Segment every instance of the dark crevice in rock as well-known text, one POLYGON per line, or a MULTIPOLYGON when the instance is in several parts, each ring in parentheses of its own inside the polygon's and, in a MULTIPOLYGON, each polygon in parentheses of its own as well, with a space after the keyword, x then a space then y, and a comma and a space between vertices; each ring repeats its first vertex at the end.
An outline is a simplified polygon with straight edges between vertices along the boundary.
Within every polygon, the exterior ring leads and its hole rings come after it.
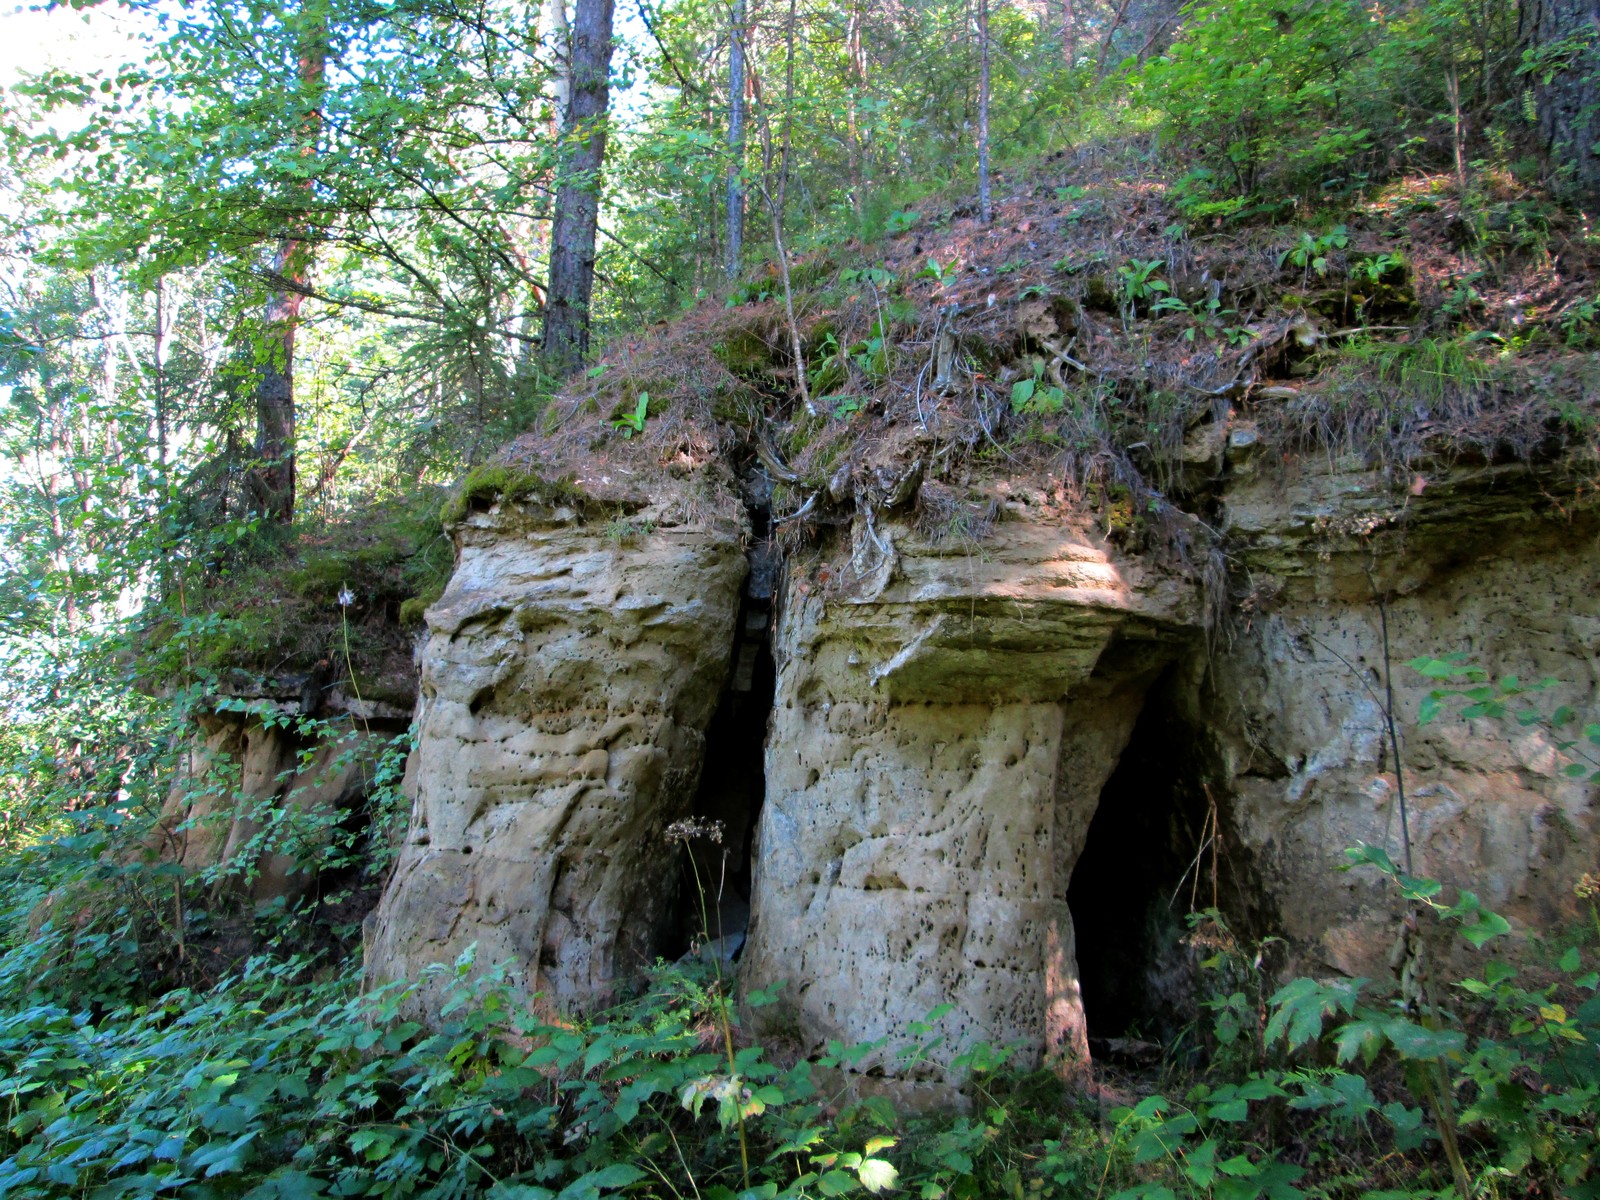
POLYGON ((1236 833, 1231 799, 1211 732, 1197 720, 1178 663, 1151 688, 1129 742, 1104 788, 1067 891, 1068 904, 1073 917, 1080 979, 1091 1048, 1098 1058, 1112 1038, 1171 1042, 1197 1015, 1209 981, 1200 963, 1233 944, 1242 944, 1271 923, 1251 856, 1236 833), (1210 909, 1220 913, 1222 924, 1200 916, 1210 909))
POLYGON ((742 949, 748 927, 753 886, 752 857, 755 834, 765 793, 765 748, 776 683, 776 671, 771 645, 775 587, 780 557, 771 535, 769 488, 747 491, 747 511, 750 522, 749 569, 735 627, 729 674, 706 734, 703 763, 692 811, 699 820, 720 822, 724 833, 720 844, 701 839, 690 843, 699 877, 685 864, 680 899, 680 931, 672 956, 688 953, 699 943, 710 940, 725 959, 734 959, 742 949), (705 890, 703 910, 697 887, 705 890))

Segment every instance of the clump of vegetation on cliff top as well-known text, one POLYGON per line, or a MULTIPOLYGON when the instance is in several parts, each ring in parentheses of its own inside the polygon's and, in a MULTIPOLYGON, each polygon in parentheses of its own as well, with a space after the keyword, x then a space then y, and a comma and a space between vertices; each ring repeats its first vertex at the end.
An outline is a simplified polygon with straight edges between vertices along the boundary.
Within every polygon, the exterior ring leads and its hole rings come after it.
POLYGON ((448 526, 465 518, 470 512, 487 508, 495 502, 533 502, 553 505, 564 504, 583 506, 589 498, 569 477, 547 479, 532 471, 522 470, 500 463, 491 463, 473 469, 453 487, 439 514, 441 522, 448 526))
POLYGON ((542 427, 508 448, 510 459, 568 466, 584 478, 697 466, 714 457, 765 464, 795 509, 816 518, 873 470, 923 459, 925 486, 964 488, 991 475, 1040 473, 1104 508, 1108 488, 1133 492, 1136 509, 1206 493, 1225 468, 1194 460, 1208 428, 1243 429, 1281 465, 1302 454, 1354 454, 1397 470, 1424 460, 1533 460, 1593 447, 1600 379, 1593 348, 1600 340, 1594 294, 1600 255, 1580 216, 1507 173, 1484 172, 1465 188, 1451 176, 1406 176, 1349 205, 1248 216, 1218 212, 1194 179, 1140 167, 1132 147, 1103 146, 1013 167, 998 179, 994 223, 986 226, 958 195, 934 194, 900 215, 903 229, 877 243, 814 249, 795 265, 803 363, 795 363, 773 285, 752 282, 658 329, 618 341, 600 365, 553 404, 542 427), (653 411, 640 436, 624 440, 611 428, 618 397, 646 388, 653 411), (797 374, 809 379, 810 412, 799 401, 797 374))
POLYGON ((255 523, 224 545, 181 599, 190 612, 211 614, 199 630, 171 612, 147 629, 140 645, 157 678, 198 668, 267 676, 290 675, 323 667, 344 673, 346 644, 356 673, 376 692, 388 676, 411 676, 411 639, 399 630, 405 605, 420 595, 436 599, 453 566, 453 548, 440 520, 441 489, 425 489, 392 500, 380 510, 286 530, 255 523))

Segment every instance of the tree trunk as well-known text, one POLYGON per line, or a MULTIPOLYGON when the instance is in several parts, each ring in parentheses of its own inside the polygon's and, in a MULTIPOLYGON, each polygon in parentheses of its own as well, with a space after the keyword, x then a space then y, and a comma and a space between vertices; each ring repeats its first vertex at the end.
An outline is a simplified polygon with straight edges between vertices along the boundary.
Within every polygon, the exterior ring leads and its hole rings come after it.
POLYGON ((1533 85, 1541 150, 1558 186, 1585 204, 1600 204, 1600 156, 1594 147, 1600 138, 1600 0, 1523 0, 1519 12, 1519 40, 1525 52, 1525 70, 1533 85))
MULTIPOLYGON (((258 370, 256 393, 257 430, 254 451, 257 464, 250 481, 252 497, 259 511, 273 521, 286 524, 293 520, 295 501, 295 458, 296 418, 294 388, 294 347, 309 259, 303 236, 304 217, 291 220, 292 231, 280 239, 270 270, 274 285, 266 300, 264 354, 258 370)), ((305 106, 300 135, 301 155, 315 156, 321 129, 321 93, 325 80, 329 36, 327 7, 308 1, 299 11, 297 70, 300 98, 305 106)), ((312 200, 313 181, 308 177, 301 186, 308 203, 312 200)))
MULTIPOLYGON (((294 347, 302 295, 296 291, 280 288, 269 295, 265 315, 266 328, 264 360, 258 367, 255 404, 257 424, 254 452, 257 464, 252 476, 252 497, 259 512, 280 524, 292 521, 295 503, 295 454, 296 420, 293 374, 294 347)), ((296 238, 283 238, 276 250, 271 270, 275 277, 298 282, 304 274, 293 264, 300 244, 296 238)))
POLYGON ((980 217, 984 224, 991 224, 993 216, 989 170, 990 46, 989 27, 989 0, 979 0, 978 17, 978 35, 980 58, 977 137, 980 217))
POLYGON ((851 202, 858 232, 862 230, 863 208, 867 184, 865 158, 859 126, 859 110, 866 86, 866 66, 862 35, 862 0, 851 0, 846 26, 846 51, 850 84, 847 96, 847 144, 851 202))
POLYGON ((552 115, 550 125, 553 132, 565 132, 570 115, 572 88, 572 71, 570 33, 565 0, 544 0, 541 10, 539 37, 541 46, 548 59, 551 73, 550 95, 552 115))
POLYGON ((606 136, 605 121, 609 99, 609 66, 612 52, 613 0, 577 0, 571 43, 572 89, 567 126, 572 140, 559 171, 552 234, 551 264, 541 351, 548 367, 560 375, 578 368, 588 348, 599 206, 606 136))
POLYGON ((730 157, 727 180, 726 227, 726 274, 731 279, 738 275, 742 251, 742 236, 745 217, 745 193, 742 172, 744 161, 745 89, 745 62, 747 29, 745 0, 734 0, 731 13, 729 56, 729 115, 727 141, 730 157))

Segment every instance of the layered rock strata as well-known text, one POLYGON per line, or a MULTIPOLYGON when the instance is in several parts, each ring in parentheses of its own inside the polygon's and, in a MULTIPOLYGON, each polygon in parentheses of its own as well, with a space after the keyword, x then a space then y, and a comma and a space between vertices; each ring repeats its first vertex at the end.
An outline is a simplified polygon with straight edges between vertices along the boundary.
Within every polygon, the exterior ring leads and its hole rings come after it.
MULTIPOLYGON (((1403 665, 1408 658, 1466 652, 1495 674, 1560 681, 1532 703, 1547 713, 1563 703, 1592 709, 1600 650, 1600 564, 1594 508, 1569 486, 1518 468, 1463 469, 1394 482, 1358 463, 1325 462, 1270 476, 1255 458, 1224 459, 1213 519, 1228 559, 1233 618, 1213 628, 1195 575, 1132 558, 1023 488, 998 488, 1000 518, 982 539, 935 542, 884 511, 792 559, 777 586, 776 695, 767 732, 751 877, 751 927, 740 968, 745 985, 784 985, 781 1008, 763 1010, 805 1048, 887 1039, 865 1067, 940 1080, 964 1046, 1020 1042, 1022 1059, 1080 1071, 1088 1051, 1079 936, 1092 924, 1103 941, 1108 910, 1136 905, 1180 931, 1185 912, 1216 902, 1238 921, 1238 936, 1271 932, 1288 939, 1279 969, 1381 975, 1399 915, 1393 892, 1370 872, 1338 873, 1344 847, 1371 842, 1398 856, 1408 831, 1416 870, 1470 889, 1514 920, 1540 928, 1574 911, 1573 885, 1596 859, 1595 785, 1562 777, 1564 735, 1537 723, 1465 722, 1449 716, 1421 726, 1415 718, 1431 683, 1403 665), (1120 847, 1105 892, 1071 888, 1107 805, 1150 809, 1142 828, 1161 845, 1120 847), (1396 767, 1388 716, 1394 717, 1404 771, 1396 767), (924 1035, 908 1029, 944 1005, 924 1035)), ((507 505, 458 529, 460 566, 444 598, 431 611, 410 786, 416 800, 401 860, 369 932, 369 976, 413 977, 475 945, 479 963, 509 961, 514 983, 562 1008, 606 998, 668 942, 682 853, 661 840, 663 827, 689 811, 705 753, 703 734, 735 652, 744 532, 729 522, 674 522, 672 497, 626 520, 622 539, 602 521, 573 509, 507 505)), ((1148 963, 1152 989, 1173 986, 1172 960, 1148 963)), ((719 784, 728 793, 759 797, 760 787, 719 784)))

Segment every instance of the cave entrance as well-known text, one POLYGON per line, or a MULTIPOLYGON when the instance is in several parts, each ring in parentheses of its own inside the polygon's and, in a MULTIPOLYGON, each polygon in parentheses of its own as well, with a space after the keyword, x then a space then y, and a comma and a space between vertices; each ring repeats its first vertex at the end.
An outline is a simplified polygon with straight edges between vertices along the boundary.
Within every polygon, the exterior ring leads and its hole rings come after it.
POLYGON ((1152 687, 1129 741, 1103 790, 1066 895, 1074 925, 1080 984, 1092 1052, 1104 1052, 1109 1039, 1134 1039, 1167 1044, 1194 1018, 1205 983, 1198 963, 1212 952, 1199 952, 1187 939, 1189 913, 1216 907, 1239 933, 1253 923, 1249 896, 1256 890, 1243 887, 1249 866, 1240 860, 1223 789, 1209 781, 1218 777, 1216 754, 1203 728, 1180 711, 1174 669, 1152 687))
POLYGON ((692 813, 703 821, 722 821, 725 836, 720 844, 701 839, 689 843, 700 880, 685 862, 681 895, 680 954, 708 939, 725 960, 732 960, 742 948, 748 925, 753 882, 753 844, 765 792, 765 752, 767 728, 775 697, 776 671, 771 648, 771 629, 778 554, 771 539, 768 509, 752 507, 749 511, 754 534, 748 555, 750 568, 740 607, 728 680, 706 734, 704 758, 692 813), (704 917, 697 887, 705 888, 704 917))

